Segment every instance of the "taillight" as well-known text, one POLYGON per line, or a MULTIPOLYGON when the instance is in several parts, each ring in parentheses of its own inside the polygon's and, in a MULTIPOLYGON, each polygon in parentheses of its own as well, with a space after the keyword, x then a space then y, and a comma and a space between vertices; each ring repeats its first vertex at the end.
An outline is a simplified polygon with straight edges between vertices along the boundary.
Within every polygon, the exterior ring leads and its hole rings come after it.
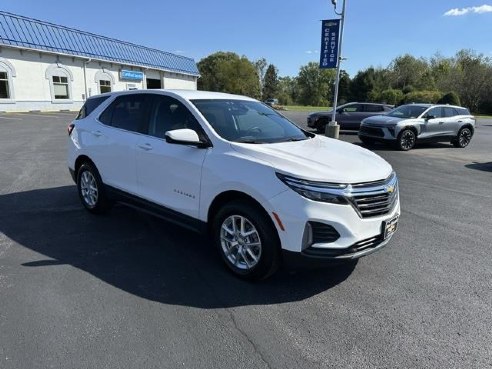
POLYGON ((69 124, 67 128, 68 134, 70 136, 75 126, 76 125, 72 123, 70 124, 69 124))

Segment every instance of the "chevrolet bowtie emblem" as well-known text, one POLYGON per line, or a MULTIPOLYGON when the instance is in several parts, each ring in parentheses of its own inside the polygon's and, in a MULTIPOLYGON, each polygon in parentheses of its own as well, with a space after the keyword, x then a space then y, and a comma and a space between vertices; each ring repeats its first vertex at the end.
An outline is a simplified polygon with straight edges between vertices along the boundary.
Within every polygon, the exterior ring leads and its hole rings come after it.
POLYGON ((387 186, 386 189, 388 193, 393 193, 395 191, 395 187, 393 186, 387 186))

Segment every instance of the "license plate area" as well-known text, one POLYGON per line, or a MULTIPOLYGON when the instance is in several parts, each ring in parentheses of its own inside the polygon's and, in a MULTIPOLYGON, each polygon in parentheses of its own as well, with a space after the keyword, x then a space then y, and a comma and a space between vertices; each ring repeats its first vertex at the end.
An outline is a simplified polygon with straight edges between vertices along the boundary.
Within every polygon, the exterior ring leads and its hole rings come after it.
POLYGON ((383 221, 382 225, 382 229, 383 239, 385 240, 391 236, 394 232, 396 232, 398 226, 399 214, 391 219, 386 221, 383 221))

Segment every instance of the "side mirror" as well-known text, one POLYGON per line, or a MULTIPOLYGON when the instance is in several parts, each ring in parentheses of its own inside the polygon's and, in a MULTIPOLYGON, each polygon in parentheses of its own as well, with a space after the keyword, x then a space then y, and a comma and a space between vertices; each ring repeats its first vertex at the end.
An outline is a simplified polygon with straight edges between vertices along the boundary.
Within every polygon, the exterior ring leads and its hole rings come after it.
POLYGON ((195 146, 201 148, 206 148, 212 146, 207 142, 201 141, 197 133, 193 130, 187 128, 185 129, 178 129, 165 132, 165 136, 166 142, 174 144, 185 145, 190 145, 195 146))
POLYGON ((435 119, 435 116, 431 115, 426 115, 425 118, 426 122, 427 121, 431 119, 435 119))

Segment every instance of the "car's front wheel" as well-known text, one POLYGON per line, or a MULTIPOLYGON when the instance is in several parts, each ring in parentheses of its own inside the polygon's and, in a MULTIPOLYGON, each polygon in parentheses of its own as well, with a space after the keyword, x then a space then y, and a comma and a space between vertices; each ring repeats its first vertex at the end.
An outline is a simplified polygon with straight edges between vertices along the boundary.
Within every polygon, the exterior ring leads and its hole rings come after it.
POLYGON ((470 142, 473 134, 470 128, 466 127, 460 129, 457 136, 452 142, 453 145, 458 148, 463 148, 467 146, 470 142))
POLYGON ((100 214, 105 212, 110 208, 110 203, 106 195, 100 175, 95 166, 91 163, 87 162, 87 163, 82 164, 78 170, 77 179, 77 186, 80 199, 84 207, 89 211, 96 214, 100 214))
POLYGON ((280 260, 280 243, 274 226, 264 211, 249 202, 240 200, 228 203, 219 210, 213 222, 213 233, 214 243, 227 266, 233 273, 242 278, 250 280, 258 280, 266 278, 275 272, 278 268, 280 260))
POLYGON ((415 146, 416 142, 416 135, 414 131, 410 129, 405 129, 398 135, 397 139, 396 146, 399 150, 406 151, 410 150, 411 149, 415 146))

